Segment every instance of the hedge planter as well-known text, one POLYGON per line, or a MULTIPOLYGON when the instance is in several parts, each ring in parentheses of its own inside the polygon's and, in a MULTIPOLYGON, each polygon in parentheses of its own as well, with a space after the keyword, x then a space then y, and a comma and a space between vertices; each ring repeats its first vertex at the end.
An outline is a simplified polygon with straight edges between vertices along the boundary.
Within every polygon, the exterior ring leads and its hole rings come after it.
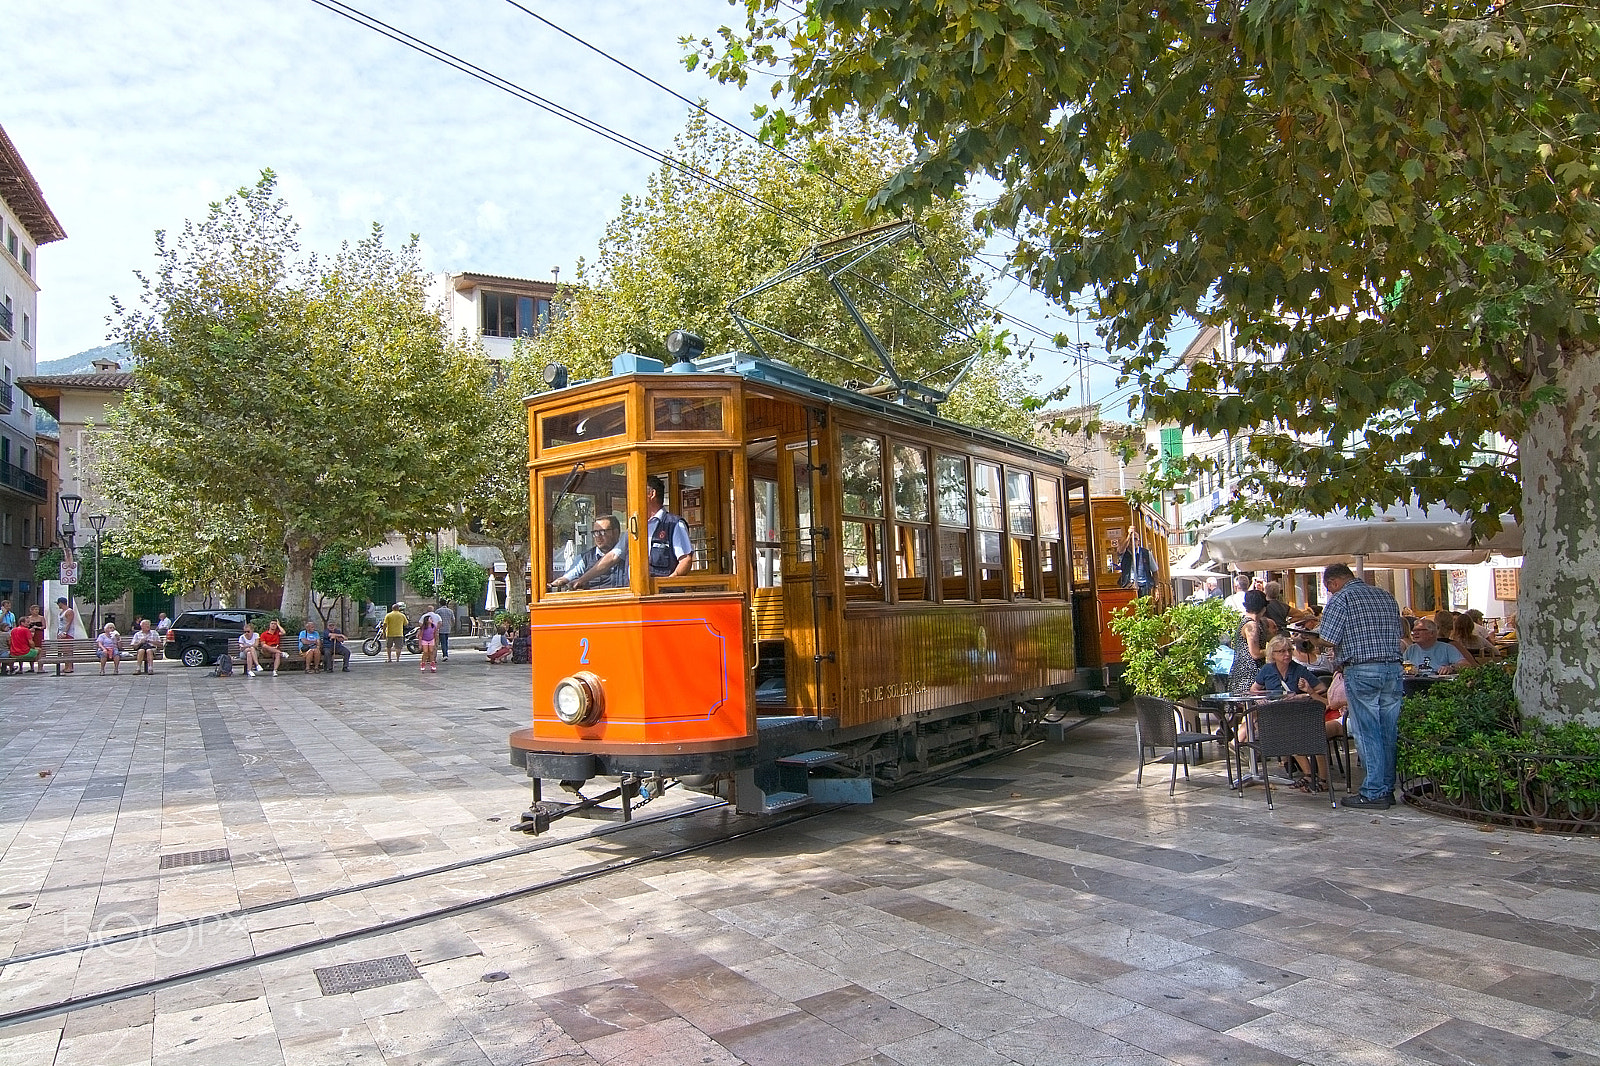
POLYGON ((1511 692, 1510 672, 1500 667, 1488 666, 1462 673, 1459 679, 1436 685, 1426 693, 1406 700, 1401 722, 1398 768, 1406 801, 1432 811, 1506 826, 1569 833, 1600 831, 1600 731, 1575 722, 1554 726, 1539 722, 1523 723, 1511 692))

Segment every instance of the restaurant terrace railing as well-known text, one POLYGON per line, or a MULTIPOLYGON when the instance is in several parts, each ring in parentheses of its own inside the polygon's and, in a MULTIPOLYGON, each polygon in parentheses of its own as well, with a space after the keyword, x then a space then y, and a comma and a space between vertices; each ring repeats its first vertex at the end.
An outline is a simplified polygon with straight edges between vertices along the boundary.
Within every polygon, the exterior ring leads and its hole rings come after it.
POLYGON ((1600 831, 1600 756, 1584 754, 1535 753, 1438 746, 1423 748, 1402 743, 1398 755, 1398 767, 1406 801, 1426 810, 1493 824, 1547 832, 1588 833, 1600 831))

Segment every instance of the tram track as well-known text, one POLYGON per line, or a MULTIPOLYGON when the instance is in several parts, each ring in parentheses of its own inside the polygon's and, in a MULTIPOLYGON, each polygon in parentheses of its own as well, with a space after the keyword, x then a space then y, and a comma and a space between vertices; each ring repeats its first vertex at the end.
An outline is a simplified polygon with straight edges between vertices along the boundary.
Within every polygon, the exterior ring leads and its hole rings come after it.
MULTIPOLYGON (((746 829, 620 859, 583 870, 368 924, 342 932, 316 936, 300 942, 262 951, 253 949, 233 957, 81 995, 73 995, 0 1014, 0 1028, 41 1020, 78 1010, 101 1006, 245 969, 261 966, 452 918, 653 863, 677 858, 771 831, 841 809, 841 804, 807 807, 746 829)), ((136 941, 151 941, 160 934, 189 933, 200 925, 215 925, 273 911, 311 904, 373 888, 416 883, 419 879, 486 863, 504 861, 541 851, 596 841, 626 828, 635 830, 727 807, 723 800, 679 812, 601 827, 601 831, 565 840, 546 842, 359 886, 174 923, 0 961, 0 969, 9 970, 19 966, 102 950, 136 941)))
MULTIPOLYGON (((653 863, 670 860, 776 830, 843 809, 850 804, 811 805, 764 821, 751 827, 608 862, 590 868, 379 921, 263 951, 253 947, 256 936, 273 930, 244 930, 249 949, 220 960, 92 992, 60 998, 0 1013, 0 1029, 116 1002, 209 978, 302 956, 464 915, 653 863)), ((140 928, 0 960, 0 972, 9 975, 22 968, 134 945, 152 945, 159 937, 192 934, 231 923, 241 928, 254 918, 401 887, 415 887, 431 879, 563 848, 575 848, 730 807, 726 800, 709 796, 706 803, 625 822, 611 822, 571 838, 541 840, 535 843, 408 873, 253 906, 140 928)), ((976 766, 1025 752, 1043 741, 1031 740, 1015 747, 966 756, 889 789, 893 792, 930 785, 976 766)), ((165 958, 153 945, 150 954, 165 958)))

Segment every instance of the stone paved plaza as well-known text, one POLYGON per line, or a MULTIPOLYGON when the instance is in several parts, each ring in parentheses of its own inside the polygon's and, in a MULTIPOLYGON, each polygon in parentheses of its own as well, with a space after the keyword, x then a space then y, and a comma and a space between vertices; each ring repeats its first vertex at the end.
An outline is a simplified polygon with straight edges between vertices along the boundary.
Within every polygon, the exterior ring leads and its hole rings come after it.
MULTIPOLYGON (((1270 814, 1258 789, 1238 798, 1209 763, 1169 799, 1164 766, 1133 788, 1132 721, 1119 714, 950 780, 683 855, 433 920, 403 919, 757 824, 722 809, 581 842, 545 844, 510 832, 530 793, 505 756, 505 736, 526 717, 528 672, 460 651, 436 676, 359 657, 350 675, 218 680, 167 662, 153 675, 0 678, 0 984, 0 1064, 124 1064, 734 1064, 1236 1064, 1600 1066, 1600 841, 1479 828, 1402 807, 1385 814, 1330 809, 1325 798, 1284 791, 1270 814), (390 959, 397 982, 348 993, 325 989, 331 966, 390 959), (162 978, 173 980, 95 1005, 66 1003, 162 978), (154 925, 164 933, 81 945, 154 925), (55 1004, 59 1012, 16 1020, 21 1011, 55 1004)), ((643 814, 699 799, 673 794, 643 814)), ((597 823, 564 822, 568 837, 597 823)))

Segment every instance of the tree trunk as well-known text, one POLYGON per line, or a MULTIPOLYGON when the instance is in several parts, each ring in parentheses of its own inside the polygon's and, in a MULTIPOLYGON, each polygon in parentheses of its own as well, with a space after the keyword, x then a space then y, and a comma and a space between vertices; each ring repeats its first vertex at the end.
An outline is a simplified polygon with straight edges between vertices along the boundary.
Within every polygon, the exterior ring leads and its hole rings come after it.
POLYGON ((303 620, 309 616, 311 609, 312 577, 312 563, 320 547, 317 543, 309 539, 290 536, 285 538, 285 573, 279 611, 286 618, 303 620))
POLYGON ((1558 346, 1544 337, 1532 339, 1533 387, 1559 385, 1565 395, 1535 409, 1519 444, 1523 506, 1524 556, 1518 599, 1519 656, 1515 688, 1522 714, 1552 722, 1579 719, 1600 728, 1600 547, 1600 346, 1583 341, 1558 346))
POLYGON ((507 591, 505 609, 508 613, 520 617, 526 617, 528 613, 528 593, 525 581, 525 575, 529 560, 529 550, 526 544, 503 544, 499 545, 507 563, 507 591))

